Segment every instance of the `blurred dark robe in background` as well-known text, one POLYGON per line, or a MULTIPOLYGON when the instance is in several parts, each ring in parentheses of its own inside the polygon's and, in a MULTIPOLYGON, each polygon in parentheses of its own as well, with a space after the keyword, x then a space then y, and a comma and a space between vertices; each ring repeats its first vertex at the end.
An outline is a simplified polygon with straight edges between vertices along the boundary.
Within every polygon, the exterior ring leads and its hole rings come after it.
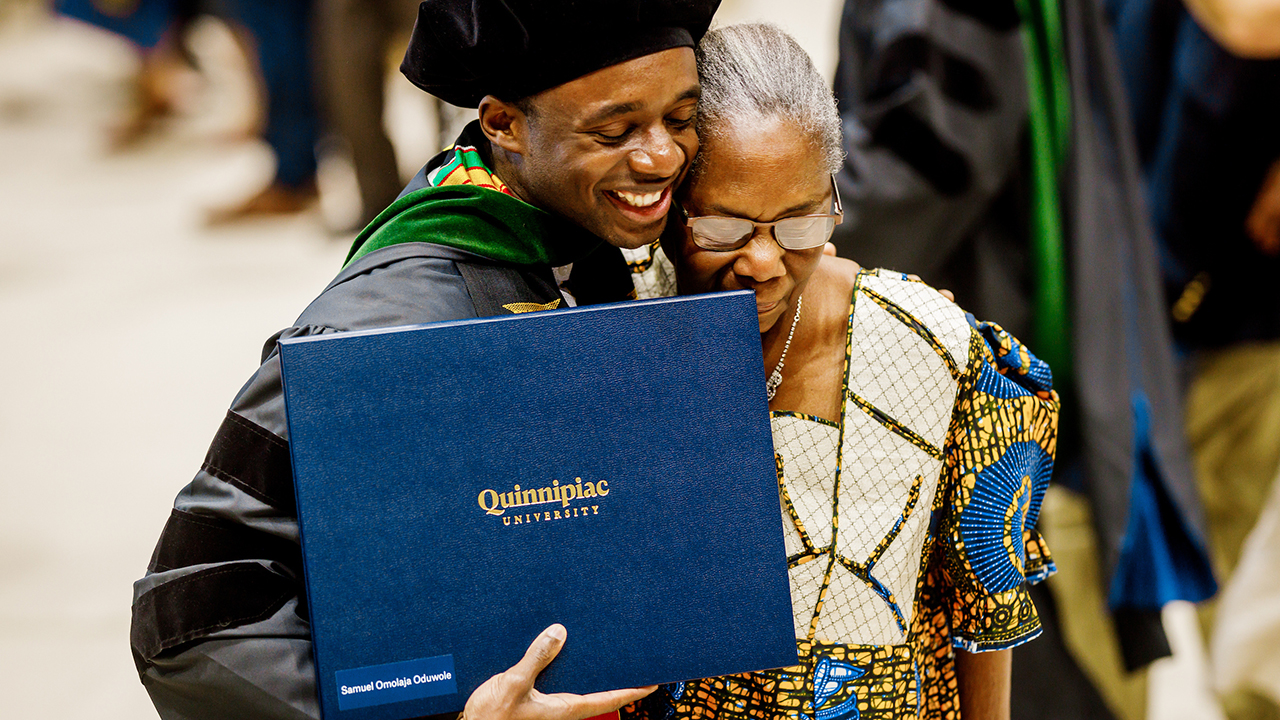
MULTIPOLYGON (((1205 551, 1203 521, 1181 425, 1181 400, 1154 245, 1144 206, 1126 105, 1109 33, 1097 0, 1065 0, 1059 14, 1073 117, 1069 149, 1058 180, 1070 296, 1070 365, 1055 377, 1065 400, 1055 482, 1087 496, 1092 513, 1102 595, 1108 602, 1126 668, 1132 671, 1170 653, 1160 620, 1160 606, 1174 599, 1201 600, 1215 590, 1205 551)), ((928 283, 953 290, 959 304, 978 317, 997 322, 1035 349, 1047 339, 1034 337, 1035 277, 1032 260, 1032 149, 1027 132, 1029 105, 1022 19, 1014 3, 959 0, 847 0, 842 21, 836 91, 845 128, 847 160, 839 181, 848 216, 834 238, 840 254, 870 267, 882 266, 919 274, 928 283)), ((1045 637, 1014 650, 1014 718, 1103 718, 1112 714, 1064 645, 1054 612, 1063 609, 1042 591, 1036 599, 1047 627, 1045 637)), ((1058 11, 1055 2, 1034 5, 1041 13, 1058 11)), ((1048 581, 1057 596, 1067 589, 1048 581)))

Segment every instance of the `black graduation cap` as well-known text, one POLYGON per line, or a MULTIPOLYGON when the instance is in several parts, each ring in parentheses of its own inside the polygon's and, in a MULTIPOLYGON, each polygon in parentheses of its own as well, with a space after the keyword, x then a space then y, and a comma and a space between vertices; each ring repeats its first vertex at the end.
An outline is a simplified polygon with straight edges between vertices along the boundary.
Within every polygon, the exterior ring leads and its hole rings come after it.
POLYGON ((423 0, 400 71, 416 86, 454 105, 475 108, 486 94, 515 101, 615 64, 676 47, 694 47, 706 31, 721 0, 423 0))

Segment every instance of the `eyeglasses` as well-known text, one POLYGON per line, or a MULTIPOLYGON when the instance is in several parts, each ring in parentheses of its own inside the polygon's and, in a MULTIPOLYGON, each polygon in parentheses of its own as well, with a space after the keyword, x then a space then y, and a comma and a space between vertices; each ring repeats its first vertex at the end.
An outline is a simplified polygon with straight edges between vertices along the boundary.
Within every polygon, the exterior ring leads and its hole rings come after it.
POLYGON ((746 245, 758 230, 772 230, 773 239, 783 248, 789 250, 805 250, 821 246, 829 240, 836 226, 843 221, 843 210, 834 174, 830 178, 833 195, 833 213, 808 215, 785 218, 771 222, 759 222, 744 218, 720 216, 704 216, 692 217, 681 207, 687 226, 691 229, 694 242, 700 248, 711 251, 723 252, 736 250, 746 245))

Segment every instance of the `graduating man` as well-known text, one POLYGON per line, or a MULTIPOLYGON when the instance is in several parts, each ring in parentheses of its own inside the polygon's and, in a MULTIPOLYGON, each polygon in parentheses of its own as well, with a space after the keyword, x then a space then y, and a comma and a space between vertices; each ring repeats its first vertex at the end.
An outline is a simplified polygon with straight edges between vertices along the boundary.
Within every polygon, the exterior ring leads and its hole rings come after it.
MULTIPOLYGON (((430 162, 397 200, 358 236, 345 267, 295 323, 267 341, 260 367, 235 397, 198 474, 178 495, 145 577, 135 583, 131 645, 141 678, 162 718, 312 718, 319 717, 276 339, 465 318, 626 299, 634 290, 619 248, 646 247, 660 236, 675 188, 698 148, 693 123, 699 88, 692 48, 706 30, 719 0, 619 0, 587 6, 567 0, 425 0, 401 70, 418 86, 453 104, 478 108, 478 117, 451 148, 430 162)), ((536 640, 522 663, 482 685, 468 705, 468 717, 580 718, 607 711, 646 693, 632 690, 589 696, 541 696, 531 690, 534 675, 554 656, 565 636, 555 625, 536 640)))

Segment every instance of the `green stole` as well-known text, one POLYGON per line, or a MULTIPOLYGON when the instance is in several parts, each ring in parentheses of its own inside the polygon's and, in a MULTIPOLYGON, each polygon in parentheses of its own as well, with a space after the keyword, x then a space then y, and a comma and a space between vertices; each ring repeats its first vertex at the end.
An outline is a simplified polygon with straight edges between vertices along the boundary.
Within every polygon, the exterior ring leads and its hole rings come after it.
POLYGON ((1036 354, 1048 363, 1054 372, 1055 385, 1070 383, 1072 377, 1071 328, 1062 214, 1059 199, 1059 179, 1069 151, 1072 115, 1059 5, 1058 0, 1015 0, 1022 19, 1031 130, 1033 191, 1031 252, 1035 282, 1034 315, 1034 339, 1036 354))
POLYGON ((571 263, 585 256, 602 243, 599 238, 568 221, 501 192, 475 185, 459 184, 439 187, 425 187, 401 197, 381 213, 356 238, 344 266, 376 250, 407 242, 423 242, 445 246, 501 262, 519 265, 561 266, 571 263))

